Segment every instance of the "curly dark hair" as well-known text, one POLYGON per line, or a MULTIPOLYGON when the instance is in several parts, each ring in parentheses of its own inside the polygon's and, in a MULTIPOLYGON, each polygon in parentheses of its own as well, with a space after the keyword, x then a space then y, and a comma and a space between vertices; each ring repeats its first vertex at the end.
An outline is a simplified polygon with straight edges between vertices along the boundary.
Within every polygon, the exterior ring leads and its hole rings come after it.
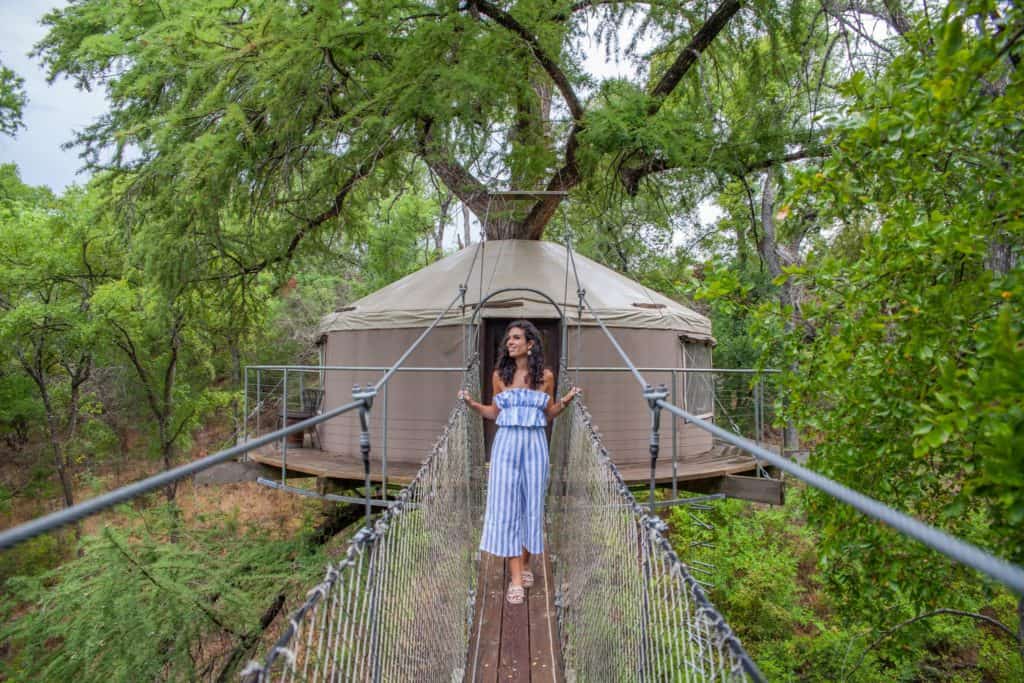
POLYGON ((516 320, 508 324, 503 336, 496 365, 499 376, 504 386, 511 386, 513 381, 516 368, 515 360, 508 355, 507 344, 509 333, 514 328, 519 328, 523 330, 527 343, 532 342, 533 346, 528 359, 528 384, 531 389, 537 389, 543 385, 544 371, 544 358, 543 345, 540 333, 531 322, 524 320, 516 320))

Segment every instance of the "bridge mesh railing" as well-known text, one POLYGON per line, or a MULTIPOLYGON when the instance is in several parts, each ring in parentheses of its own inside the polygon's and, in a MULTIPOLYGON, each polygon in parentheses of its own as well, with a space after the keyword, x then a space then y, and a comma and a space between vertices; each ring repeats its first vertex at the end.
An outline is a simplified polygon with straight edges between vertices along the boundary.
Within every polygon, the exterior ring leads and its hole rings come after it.
MULTIPOLYGON (((251 662, 242 678, 252 683, 268 681, 459 681, 465 664, 475 596, 477 544, 479 540, 482 499, 478 468, 483 461, 482 420, 459 402, 443 432, 411 484, 400 492, 396 502, 369 528, 362 528, 351 542, 343 560, 328 567, 323 582, 309 592, 306 602, 291 616, 288 627, 263 662, 251 662)), ((479 385, 474 371, 470 371, 470 386, 479 385)))
POLYGON ((552 437, 552 483, 548 500, 549 542, 555 578, 562 654, 567 680, 723 681, 759 679, 757 669, 721 615, 708 600, 696 579, 667 542, 665 524, 638 504, 608 456, 584 406, 577 402, 557 419, 552 437))

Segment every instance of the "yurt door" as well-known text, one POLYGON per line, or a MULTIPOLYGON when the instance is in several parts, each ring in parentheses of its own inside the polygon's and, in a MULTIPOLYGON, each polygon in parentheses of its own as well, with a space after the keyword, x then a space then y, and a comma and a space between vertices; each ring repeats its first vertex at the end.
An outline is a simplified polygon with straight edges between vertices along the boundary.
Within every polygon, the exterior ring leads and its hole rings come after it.
MULTIPOLYGON (((492 376, 495 368, 499 350, 507 326, 514 318, 485 318, 481 344, 480 355, 483 360, 483 381, 482 394, 484 403, 491 403, 493 395, 492 376)), ((530 319, 541 334, 544 351, 545 366, 555 374, 556 387, 558 379, 558 360, 561 354, 561 327, 559 319, 530 319)), ((497 426, 493 421, 484 420, 486 458, 490 460, 490 449, 497 426)), ((547 431, 549 440, 552 426, 548 425, 547 431)))

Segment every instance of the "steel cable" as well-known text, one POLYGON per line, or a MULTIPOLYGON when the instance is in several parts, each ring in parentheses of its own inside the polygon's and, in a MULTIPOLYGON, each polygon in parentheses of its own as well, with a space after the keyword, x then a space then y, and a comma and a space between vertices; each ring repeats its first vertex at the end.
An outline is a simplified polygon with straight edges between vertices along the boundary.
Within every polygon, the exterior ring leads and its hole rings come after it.
POLYGON ((713 607, 689 568, 677 555, 665 536, 665 524, 638 504, 611 461, 583 403, 576 402, 557 419, 552 438, 552 464, 563 478, 553 481, 549 494, 549 545, 553 563, 561 642, 567 678, 580 680, 705 681, 765 680, 721 614, 713 607))

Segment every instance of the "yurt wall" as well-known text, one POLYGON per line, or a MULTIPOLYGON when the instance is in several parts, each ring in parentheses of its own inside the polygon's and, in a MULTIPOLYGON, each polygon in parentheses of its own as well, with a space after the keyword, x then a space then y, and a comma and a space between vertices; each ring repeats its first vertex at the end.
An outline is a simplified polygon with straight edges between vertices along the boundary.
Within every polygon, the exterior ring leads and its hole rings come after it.
MULTIPOLYGON (((389 383, 387 402, 389 429, 387 442, 389 463, 419 463, 426 456, 447 420, 461 381, 460 372, 399 372, 389 383)), ((579 378, 585 401, 616 464, 628 480, 646 480, 649 464, 648 450, 650 415, 638 384, 629 371, 580 371, 579 378)), ((327 334, 324 353, 327 366, 387 366, 394 362, 423 330, 419 329, 337 331, 327 334)), ((710 362, 710 345, 682 340, 678 332, 666 330, 615 328, 611 330, 628 355, 641 367, 706 367, 710 362)), ((437 327, 406 362, 405 367, 460 367, 463 358, 461 326, 437 327)), ((577 365, 575 356, 579 352, 579 366, 623 368, 622 361, 601 329, 584 325, 580 342, 576 327, 569 327, 568 348, 570 367, 577 365)), ((326 423, 320 432, 322 447, 327 452, 358 453, 359 426, 357 414, 351 413, 326 423)), ((353 383, 365 384, 380 379, 381 371, 330 371, 326 374, 324 406, 333 407, 350 401, 353 383)), ((710 376, 677 374, 677 400, 699 415, 711 412, 710 376)), ((689 456, 707 452, 712 446, 710 434, 680 422, 677 426, 677 451, 681 463, 689 456)), ((371 414, 372 458, 378 463, 384 446, 381 427, 384 414, 384 396, 378 396, 371 414)), ((662 413, 660 462, 670 461, 672 452, 672 416, 662 413)), ((493 345, 510 319, 489 319, 484 326, 493 332, 480 342, 485 349, 493 345)), ((493 368, 493 353, 486 353, 488 367, 477 395, 490 399, 489 373, 493 368)), ((646 380, 671 386, 671 373, 645 371, 646 380)), ((557 344, 548 343, 549 364, 555 368, 558 356, 557 344)), ((557 331, 557 321, 537 321, 542 327, 557 331)))
MULTIPOLYGON (((389 381, 387 390, 388 434, 388 463, 420 463, 426 456, 441 432, 454 405, 462 377, 460 372, 399 372, 389 381)), ((325 360, 327 366, 391 366, 422 332, 422 328, 407 329, 331 331, 326 337, 325 360)), ((461 367, 463 360, 463 326, 436 327, 405 363, 403 367, 461 367)), ((357 454, 360 430, 358 413, 351 412, 325 423, 320 433, 322 447, 324 451, 357 454)), ((353 384, 374 383, 382 377, 383 371, 328 371, 326 375, 324 407, 335 407, 351 401, 353 384)), ((379 464, 383 446, 381 427, 385 409, 383 392, 376 398, 371 414, 371 457, 379 464)))
MULTIPOLYGON (((584 399, 613 460, 627 480, 642 480, 647 478, 649 470, 650 411, 642 396, 642 390, 635 378, 627 371, 580 371, 579 384, 584 392, 584 399)), ((611 333, 638 367, 684 368, 683 343, 678 332, 669 330, 612 328, 611 333)), ((600 328, 582 327, 582 343, 577 344, 577 329, 571 326, 568 339, 570 367, 576 366, 575 357, 579 348, 579 366, 624 368, 623 361, 600 328)), ((697 427, 679 422, 677 426, 677 451, 681 463, 688 456, 706 452, 712 448, 712 436, 697 427)), ((710 382, 690 376, 686 378, 692 404, 711 407, 710 382)), ((659 462, 670 462, 672 455, 672 416, 663 410, 659 434, 661 446, 659 462)), ((653 384, 663 383, 671 390, 672 373, 643 371, 644 379, 653 384)), ((677 402, 681 404, 684 394, 684 373, 677 373, 677 402)), ((703 357, 710 363, 710 352, 703 357)), ((576 372, 570 372, 574 382, 576 372)))

